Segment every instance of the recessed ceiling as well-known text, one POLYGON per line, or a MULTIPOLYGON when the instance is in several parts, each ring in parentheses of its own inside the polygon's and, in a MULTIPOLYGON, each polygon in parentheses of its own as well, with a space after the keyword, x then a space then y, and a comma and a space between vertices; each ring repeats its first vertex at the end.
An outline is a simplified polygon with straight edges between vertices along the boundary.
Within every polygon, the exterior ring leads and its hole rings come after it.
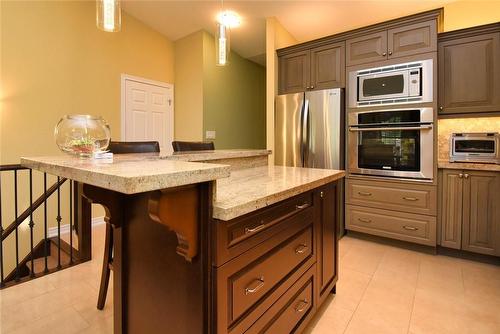
MULTIPOLYGON (((240 27, 232 29, 231 36, 231 48, 243 57, 257 61, 262 62, 262 56, 265 52, 265 18, 274 17, 300 42, 311 40, 344 31, 439 7, 456 0, 392 0, 334 1, 224 1, 224 9, 233 10, 241 16, 242 22, 240 27)), ((164 35, 174 41, 202 29, 213 32, 215 28, 216 15, 221 9, 221 1, 166 1, 126 0, 121 3, 125 11, 164 35)))

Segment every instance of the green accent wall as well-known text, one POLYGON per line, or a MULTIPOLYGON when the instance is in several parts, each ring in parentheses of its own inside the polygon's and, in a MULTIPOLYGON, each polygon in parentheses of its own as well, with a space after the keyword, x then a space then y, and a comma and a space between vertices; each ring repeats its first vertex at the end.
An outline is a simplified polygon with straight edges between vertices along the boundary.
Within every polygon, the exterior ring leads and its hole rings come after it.
POLYGON ((234 52, 230 53, 229 65, 221 67, 215 65, 215 41, 212 35, 204 31, 203 36, 203 139, 207 130, 216 130, 215 149, 252 148, 266 148, 266 68, 244 58, 234 52))

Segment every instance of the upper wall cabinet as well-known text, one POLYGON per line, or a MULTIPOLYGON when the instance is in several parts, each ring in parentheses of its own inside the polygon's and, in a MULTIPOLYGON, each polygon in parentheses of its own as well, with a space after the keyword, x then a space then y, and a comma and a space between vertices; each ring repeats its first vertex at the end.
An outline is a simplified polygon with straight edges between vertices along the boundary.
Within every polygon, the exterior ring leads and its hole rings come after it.
POLYGON ((380 61, 422 53, 432 52, 437 50, 437 24, 435 19, 430 21, 415 23, 373 33, 363 36, 346 40, 347 58, 347 65, 349 66, 380 61))
POLYGON ((294 93, 309 90, 345 87, 345 47, 344 42, 341 42, 308 50, 296 52, 279 57, 279 94, 294 93))
POLYGON ((438 64, 439 68, 439 114, 444 115, 471 113, 500 112, 500 24, 495 24, 445 33, 439 36, 438 64))

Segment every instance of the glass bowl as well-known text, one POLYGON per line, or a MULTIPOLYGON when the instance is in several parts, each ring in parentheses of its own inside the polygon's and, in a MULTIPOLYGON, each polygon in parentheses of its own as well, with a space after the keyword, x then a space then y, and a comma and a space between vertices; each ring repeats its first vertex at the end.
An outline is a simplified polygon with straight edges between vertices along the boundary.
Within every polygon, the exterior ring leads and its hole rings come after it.
POLYGON ((101 116, 83 115, 64 115, 56 125, 54 133, 56 143, 61 151, 79 157, 92 157, 94 153, 106 151, 110 141, 110 128, 106 121, 101 116))

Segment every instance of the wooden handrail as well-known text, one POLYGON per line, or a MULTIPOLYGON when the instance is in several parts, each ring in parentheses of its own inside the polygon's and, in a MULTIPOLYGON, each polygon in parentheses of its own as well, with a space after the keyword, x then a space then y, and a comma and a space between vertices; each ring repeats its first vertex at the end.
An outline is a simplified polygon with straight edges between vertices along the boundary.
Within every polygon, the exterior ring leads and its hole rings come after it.
MULTIPOLYGON (((39 198, 34 201, 32 206, 28 207, 25 211, 20 214, 17 219, 12 222, 8 227, 3 230, 1 237, 2 242, 6 238, 26 219, 30 216, 30 213, 34 212, 40 205, 44 203, 46 199, 52 195, 56 190, 62 186, 67 179, 62 177, 57 183, 57 181, 49 188, 39 198)), ((15 170, 13 169, 3 169, 3 167, 14 166, 19 166, 23 168, 13 167, 16 169, 27 169, 19 165, 4 165, 0 167, 0 171, 7 170, 15 170)))
POLYGON ((6 165, 0 165, 0 172, 3 171, 10 171, 19 170, 23 170, 30 169, 19 164, 8 164, 6 165))

